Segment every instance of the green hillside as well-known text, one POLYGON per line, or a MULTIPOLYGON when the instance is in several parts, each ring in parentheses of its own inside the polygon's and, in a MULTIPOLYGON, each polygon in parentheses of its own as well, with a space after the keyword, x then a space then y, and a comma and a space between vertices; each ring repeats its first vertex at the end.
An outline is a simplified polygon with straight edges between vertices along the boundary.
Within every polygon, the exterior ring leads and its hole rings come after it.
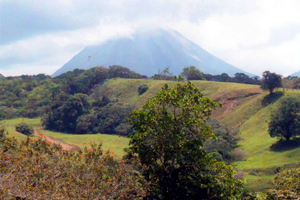
POLYGON ((241 161, 237 161, 233 163, 236 168, 245 171, 248 176, 247 177, 250 187, 256 190, 263 190, 271 187, 271 178, 278 172, 289 169, 292 169, 300 166, 299 158, 300 156, 300 144, 296 143, 292 146, 288 146, 288 147, 281 145, 277 138, 271 138, 268 133, 268 123, 271 111, 277 106, 279 99, 291 96, 298 98, 300 98, 300 91, 287 91, 274 94, 278 96, 268 103, 268 105, 264 106, 255 114, 241 125, 239 129, 243 140, 239 141, 241 146, 247 153, 245 160, 241 161), (261 182, 265 182, 265 184, 260 184, 261 182))
MULTIPOLYGON (((205 81, 192 81, 196 86, 200 88, 204 95, 209 97, 216 101, 223 103, 223 107, 218 109, 214 112, 212 117, 216 118, 225 123, 231 126, 239 129, 242 138, 239 143, 240 147, 246 151, 246 157, 241 161, 237 161, 232 164, 236 167, 239 172, 242 172, 247 180, 249 187, 257 191, 264 191, 269 188, 276 173, 288 169, 299 167, 300 145, 290 148, 275 150, 270 149, 278 143, 278 139, 270 137, 268 133, 268 122, 271 110, 275 108, 280 99, 290 96, 300 98, 300 91, 280 91, 275 93, 271 99, 267 92, 263 92, 257 85, 250 85, 235 83, 228 83, 205 81)), ((133 105, 138 108, 144 104, 147 99, 151 97, 167 82, 172 88, 177 82, 156 80, 145 80, 123 79, 116 78, 106 81, 104 86, 113 89, 112 97, 118 100, 119 103, 125 103, 133 105), (148 85, 149 89, 143 95, 138 95, 138 87, 143 84, 148 85)))
MULTIPOLYGON (((218 108, 211 116, 230 126, 239 129, 241 138, 239 142, 240 147, 246 152, 246 156, 240 161, 236 161, 232 164, 248 181, 248 187, 257 191, 264 191, 271 187, 271 182, 275 174, 284 170, 299 167, 300 147, 297 143, 291 147, 284 147, 279 143, 277 138, 271 138, 268 133, 268 123, 272 109, 276 107, 280 99, 290 96, 300 98, 300 91, 283 91, 275 92, 273 96, 269 97, 268 93, 261 90, 258 85, 204 81, 193 81, 194 84, 207 96, 223 104, 223 108, 218 108)), ((157 93, 166 82, 172 87, 176 85, 176 82, 171 81, 144 79, 128 79, 114 78, 106 80, 103 84, 99 85, 99 90, 105 90, 109 91, 107 97, 115 104, 129 106, 135 109, 140 108, 146 101, 157 93), (148 86, 148 90, 139 96, 138 90, 139 86, 144 84, 148 86)), ((123 148, 128 145, 128 139, 117 135, 97 134, 91 134, 77 135, 60 133, 44 130, 40 130, 44 135, 53 137, 66 142, 81 147, 85 147, 84 143, 96 142, 103 141, 103 149, 109 149, 115 152, 118 156, 123 156, 123 148)), ((14 131, 14 124, 24 121, 37 127, 41 125, 39 118, 35 119, 17 119, 0 121, 5 125, 10 134, 21 139, 26 137, 14 131)))

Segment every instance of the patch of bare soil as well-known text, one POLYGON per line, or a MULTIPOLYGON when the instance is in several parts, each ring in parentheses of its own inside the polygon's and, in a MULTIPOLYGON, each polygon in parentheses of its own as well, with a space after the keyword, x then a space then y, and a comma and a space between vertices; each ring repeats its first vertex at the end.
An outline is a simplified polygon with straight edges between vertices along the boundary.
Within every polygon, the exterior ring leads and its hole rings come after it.
POLYGON ((223 108, 227 109, 224 111, 224 115, 226 113, 231 109, 233 109, 234 106, 238 104, 238 101, 236 100, 232 101, 229 101, 231 102, 225 103, 223 104, 223 108))
POLYGON ((79 149, 79 147, 75 145, 69 144, 63 141, 57 139, 50 136, 44 136, 37 127, 36 129, 35 127, 34 131, 34 135, 41 138, 45 139, 50 142, 58 145, 62 146, 62 149, 70 151, 79 149))

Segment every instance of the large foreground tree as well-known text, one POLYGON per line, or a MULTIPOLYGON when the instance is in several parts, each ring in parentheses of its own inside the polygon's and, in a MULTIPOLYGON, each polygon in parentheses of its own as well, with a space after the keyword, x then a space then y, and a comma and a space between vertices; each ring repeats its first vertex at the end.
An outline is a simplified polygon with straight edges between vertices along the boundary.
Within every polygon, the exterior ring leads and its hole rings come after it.
POLYGON ((178 83, 175 88, 170 88, 166 84, 158 94, 154 97, 147 101, 143 108, 132 112, 130 122, 132 126, 133 130, 127 157, 129 158, 135 155, 139 157, 141 164, 147 168, 145 175, 147 179, 151 182, 150 199, 242 199, 243 191, 242 181, 234 179, 235 173, 231 167, 215 160, 205 152, 204 143, 208 138, 216 138, 209 125, 204 124, 211 114, 212 110, 221 105, 204 96, 191 82, 178 83))
POLYGON ((289 97, 284 99, 280 102, 278 107, 271 113, 271 118, 269 124, 269 130, 268 130, 271 137, 277 137, 286 138, 286 140, 290 140, 291 138, 295 136, 300 135, 300 102, 298 99, 289 97))

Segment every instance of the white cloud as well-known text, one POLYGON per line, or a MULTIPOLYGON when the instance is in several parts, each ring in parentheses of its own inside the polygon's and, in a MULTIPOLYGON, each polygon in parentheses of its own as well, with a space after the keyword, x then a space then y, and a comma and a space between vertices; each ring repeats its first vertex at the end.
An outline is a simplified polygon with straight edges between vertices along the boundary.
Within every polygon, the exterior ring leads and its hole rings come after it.
POLYGON ((86 46, 100 43, 112 38, 128 36, 136 29, 145 26, 166 26, 177 30, 183 35, 211 53, 233 65, 249 72, 260 75, 266 69, 287 75, 300 69, 300 58, 297 54, 300 46, 299 32, 295 29, 295 34, 279 34, 274 38, 275 30, 290 31, 282 28, 290 24, 300 24, 300 1, 296 0, 247 0, 243 1, 235 0, 191 0, 181 1, 167 0, 163 1, 159 0, 148 1, 130 0, 123 1, 117 0, 106 1, 82 0, 68 0, 39 1, 21 1, 23 6, 39 12, 53 20, 61 19, 73 23, 82 23, 83 25, 71 30, 62 30, 54 32, 45 33, 0 47, 0 61, 12 61, 10 65, 0 65, 0 73, 13 73, 14 68, 20 73, 22 66, 27 69, 33 65, 33 69, 24 71, 40 71, 48 65, 47 73, 52 73, 60 67, 86 46), (269 44, 272 38, 278 39, 278 43, 269 44))

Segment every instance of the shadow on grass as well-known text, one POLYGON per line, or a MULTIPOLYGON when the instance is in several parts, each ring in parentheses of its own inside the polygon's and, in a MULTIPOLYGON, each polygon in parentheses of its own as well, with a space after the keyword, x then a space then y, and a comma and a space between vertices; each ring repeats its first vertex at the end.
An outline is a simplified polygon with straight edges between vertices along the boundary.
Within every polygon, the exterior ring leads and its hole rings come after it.
POLYGON ((300 138, 294 138, 294 139, 289 141, 282 139, 276 142, 275 144, 271 145, 270 150, 272 151, 281 152, 294 149, 295 148, 296 148, 300 147, 300 138))
POLYGON ((272 93, 274 94, 270 94, 264 97, 262 101, 262 104, 264 107, 270 104, 275 102, 281 97, 285 94, 284 93, 283 91, 280 91, 276 92, 272 93))

